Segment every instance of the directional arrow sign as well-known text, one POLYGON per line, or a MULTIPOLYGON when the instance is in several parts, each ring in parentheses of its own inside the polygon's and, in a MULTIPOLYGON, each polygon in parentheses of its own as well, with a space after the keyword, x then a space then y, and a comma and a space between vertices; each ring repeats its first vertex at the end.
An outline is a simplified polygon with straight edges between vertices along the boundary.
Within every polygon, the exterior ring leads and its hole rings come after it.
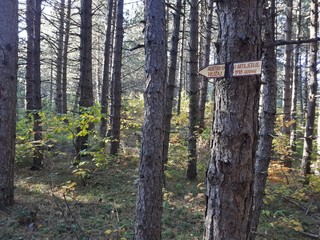
POLYGON ((232 76, 235 77, 245 76, 252 75, 260 75, 261 73, 262 65, 262 61, 253 61, 251 62, 233 63, 233 69, 232 76))
POLYGON ((203 69, 199 71, 200 74, 206 77, 211 78, 220 78, 225 76, 225 64, 220 64, 216 65, 210 65, 203 69))

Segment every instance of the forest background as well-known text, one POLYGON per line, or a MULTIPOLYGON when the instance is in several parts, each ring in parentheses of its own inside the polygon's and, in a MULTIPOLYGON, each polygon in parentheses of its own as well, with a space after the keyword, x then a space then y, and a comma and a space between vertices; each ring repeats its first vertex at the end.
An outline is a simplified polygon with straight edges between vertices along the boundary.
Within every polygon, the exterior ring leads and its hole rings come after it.
MULTIPOLYGON (((28 0, 19 2, 19 65, 18 69, 15 178, 15 205, 0 214, 0 239, 131 239, 133 235, 137 189, 138 173, 144 110, 143 94, 145 89, 144 13, 142 1, 113 1, 93 0, 92 6, 81 5, 77 0, 46 1, 28 0)), ((320 182, 316 136, 318 127, 314 117, 312 126, 307 125, 310 118, 310 99, 318 97, 312 77, 317 78, 317 67, 313 74, 311 51, 317 35, 313 36, 310 11, 312 4, 308 1, 289 1, 270 2, 275 15, 274 42, 276 56, 275 127, 272 131, 273 147, 269 157, 270 163, 259 227, 255 232, 257 239, 319 239, 320 182), (310 138, 307 132, 310 128, 314 129, 310 138)), ((211 127, 214 117, 214 94, 216 79, 208 79, 198 76, 196 81, 191 81, 194 70, 190 60, 192 55, 191 6, 187 1, 166 1, 166 21, 168 52, 168 77, 173 66, 173 82, 168 83, 173 95, 171 124, 169 128, 168 153, 165 169, 165 183, 163 194, 162 239, 202 239, 204 228, 204 218, 206 203, 206 172, 210 154, 211 127), (202 122, 192 123, 190 113, 195 108, 203 109, 202 122), (177 16, 179 16, 180 31, 175 35, 177 16), (196 150, 196 159, 191 156, 192 150, 196 150)), ((199 22, 196 70, 218 63, 218 55, 216 51, 219 30, 214 1, 199 1, 197 18, 199 22)), ((262 76, 262 85, 268 85, 262 76)))

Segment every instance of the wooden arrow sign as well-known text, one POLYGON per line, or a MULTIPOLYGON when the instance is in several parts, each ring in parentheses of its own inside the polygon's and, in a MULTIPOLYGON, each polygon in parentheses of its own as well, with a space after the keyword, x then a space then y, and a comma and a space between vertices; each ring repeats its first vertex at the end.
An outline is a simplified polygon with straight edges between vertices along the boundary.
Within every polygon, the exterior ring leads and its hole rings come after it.
POLYGON ((225 76, 225 64, 218 64, 216 65, 210 65, 203 69, 199 71, 199 75, 200 74, 206 77, 211 78, 220 78, 225 76))

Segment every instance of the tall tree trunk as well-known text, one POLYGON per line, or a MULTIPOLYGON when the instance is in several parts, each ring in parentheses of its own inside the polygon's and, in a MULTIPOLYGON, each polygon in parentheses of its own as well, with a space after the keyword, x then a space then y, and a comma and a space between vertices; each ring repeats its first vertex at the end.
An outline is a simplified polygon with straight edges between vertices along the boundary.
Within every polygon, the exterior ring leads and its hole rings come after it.
POLYGON ((181 101, 183 85, 184 75, 184 59, 185 41, 185 34, 186 16, 186 10, 185 12, 186 6, 186 0, 184 0, 183 5, 183 10, 182 31, 181 41, 180 54, 179 74, 179 81, 178 94, 177 111, 177 115, 180 115, 181 109, 181 101))
POLYGON ((56 111, 57 113, 61 113, 63 112, 62 105, 62 71, 63 57, 64 37, 64 26, 65 12, 64 14, 65 6, 65 0, 61 0, 59 10, 59 29, 57 43, 57 48, 56 69, 56 96, 55 101, 56 111))
MULTIPOLYGON (((212 31, 213 21, 212 23, 213 15, 213 0, 207 0, 207 12, 208 10, 205 29, 206 33, 205 34, 205 42, 203 56, 204 54, 203 60, 202 58, 201 68, 203 68, 209 65, 210 54, 211 46, 212 31)), ((201 79, 200 95, 199 100, 199 130, 202 131, 205 127, 205 108, 207 99, 208 85, 208 78, 202 76, 201 79)))
MULTIPOLYGON (((284 79, 283 102, 283 124, 282 131, 285 136, 289 139, 290 135, 290 121, 291 121, 290 117, 291 107, 292 85, 291 77, 292 75, 292 45, 289 44, 285 46, 285 52, 284 75, 284 79)), ((287 0, 286 13, 286 27, 285 25, 286 38, 285 36, 286 41, 291 41, 292 35, 292 18, 293 4, 293 0, 287 0)), ((292 167, 292 163, 291 159, 287 157, 284 161, 284 165, 287 167, 292 167)))
MULTIPOLYGON (((80 41, 80 98, 79 102, 80 114, 85 110, 93 105, 93 95, 92 72, 92 0, 81 0, 81 18, 80 41)), ((80 151, 86 148, 87 138, 88 140, 88 134, 83 135, 76 137, 76 153, 77 159, 75 164, 79 163, 80 159, 80 151)), ((79 132, 82 130, 79 125, 77 132, 79 132)), ((93 126, 89 124, 89 131, 93 126)))
POLYGON ((111 46, 111 42, 113 38, 111 34, 112 17, 114 0, 109 0, 108 3, 108 10, 107 23, 105 39, 104 52, 104 56, 103 77, 102 81, 101 100, 101 112, 102 116, 100 124, 100 135, 101 137, 105 137, 107 130, 108 108, 109 100, 109 88, 110 82, 109 84, 110 66, 110 58, 111 46))
MULTIPOLYGON (((299 68, 300 48, 300 44, 295 45, 294 54, 294 69, 293 73, 292 90, 291 114, 290 118, 292 119, 292 123, 290 127, 290 147, 294 153, 295 150, 296 152, 296 137, 297 119, 298 121, 297 114, 297 102, 299 82, 301 82, 301 77, 299 76, 299 72, 300 66, 299 68)), ((301 31, 301 0, 299 0, 298 4, 297 17, 298 15, 297 28, 297 38, 300 39, 301 31)))
POLYGON ((65 30, 64 46, 63 53, 63 60, 62 79, 62 113, 65 114, 67 113, 67 88, 67 76, 68 56, 68 51, 70 32, 71 12, 71 0, 68 0, 67 5, 66 19, 65 30))
POLYGON ((276 72, 277 74, 276 57, 274 44, 275 22, 275 0, 272 0, 270 7, 265 9, 265 17, 263 26, 264 42, 267 47, 264 52, 263 57, 263 82, 266 83, 261 86, 261 92, 260 103, 261 107, 260 114, 260 125, 259 142, 257 152, 257 157, 255 165, 254 192, 253 205, 253 211, 251 221, 251 230, 253 233, 250 239, 255 239, 254 231, 256 232, 259 224, 259 220, 263 205, 264 194, 268 172, 268 169, 271 157, 272 143, 274 132, 274 128, 276 109, 276 99, 277 93, 276 72))
POLYGON ((163 152, 163 133, 165 106, 165 86, 167 73, 166 64, 167 58, 165 10, 165 0, 145 0, 145 42, 144 40, 146 57, 145 63, 146 83, 146 89, 144 95, 144 104, 145 110, 142 131, 142 141, 140 161, 139 174, 138 190, 136 207, 135 230, 134 240, 161 240, 161 218, 163 209, 162 204, 163 170, 162 172, 163 152))
POLYGON ((18 53, 18 0, 2 0, 0 3, 0 21, 2 26, 0 29, 0 47, 1 51, 0 72, 0 143, 0 194, 0 210, 4 207, 13 205, 14 201, 14 176, 13 171, 15 156, 15 135, 17 90, 18 53))
POLYGON ((112 120, 111 125, 111 135, 110 154, 114 155, 118 153, 120 144, 121 110, 121 96, 122 92, 121 83, 121 76, 122 60, 123 34, 123 0, 118 0, 117 9, 116 33, 115 44, 114 57, 113 80, 112 79, 113 86, 112 91, 113 89, 113 101, 111 119, 112 120))
POLYGON ((33 88, 34 82, 33 84, 34 78, 34 56, 33 52, 34 46, 34 31, 35 5, 35 1, 33 0, 27 0, 26 5, 26 20, 27 42, 27 46, 26 67, 26 107, 27 113, 30 113, 33 109, 33 88))
POLYGON ((35 3, 34 40, 35 38, 34 45, 34 74, 33 97, 33 112, 34 122, 33 127, 35 147, 33 161, 33 165, 31 169, 36 170, 40 170, 43 166, 43 159, 42 126, 42 121, 40 116, 40 112, 42 108, 41 97, 41 46, 40 48, 41 40, 41 18, 42 10, 41 8, 42 0, 36 0, 35 3))
POLYGON ((198 113, 199 88, 198 69, 198 33, 199 21, 198 4, 198 0, 192 0, 189 2, 190 6, 190 38, 189 71, 189 125, 188 148, 188 162, 187 175, 188 179, 192 180, 196 179, 197 175, 197 146, 198 124, 198 113))
MULTIPOLYGON (((311 173, 311 158, 313 146, 314 133, 315 117, 316 98, 318 85, 317 80, 317 65, 318 45, 317 41, 310 44, 310 76, 309 91, 309 95, 307 107, 307 114, 305 130, 304 138, 303 155, 301 165, 302 170, 306 177, 311 173)), ((310 33, 310 39, 316 39, 318 35, 317 36, 318 30, 318 0, 312 0, 311 5, 311 11, 310 18, 311 22, 310 33)))
POLYGON ((170 63, 168 77, 166 87, 166 105, 164 125, 164 147, 163 154, 164 164, 167 164, 168 160, 169 141, 170 135, 171 124, 174 93, 175 86, 176 82, 175 79, 176 79, 178 52, 179 37, 180 29, 180 22, 182 6, 182 0, 177 0, 175 8, 176 12, 174 14, 173 31, 171 40, 170 63))
MULTIPOLYGON (((207 172, 207 205, 205 223, 205 240, 222 239, 248 239, 250 232, 250 220, 252 212, 254 170, 257 142, 260 76, 244 76, 236 78, 220 79, 215 84, 215 117, 213 125, 211 156, 207 172)), ((217 2, 217 10, 220 28, 218 40, 216 45, 220 63, 253 61, 261 58, 261 48, 260 21, 262 14, 262 1, 244 0, 237 1, 225 0, 217 2)))

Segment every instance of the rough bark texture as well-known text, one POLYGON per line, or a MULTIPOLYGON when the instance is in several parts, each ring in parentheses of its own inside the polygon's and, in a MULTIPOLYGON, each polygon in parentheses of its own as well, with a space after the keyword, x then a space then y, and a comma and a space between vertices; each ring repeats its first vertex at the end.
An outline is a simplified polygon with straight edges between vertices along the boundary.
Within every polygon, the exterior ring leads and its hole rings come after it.
POLYGON ((34 46, 33 50, 34 60, 34 71, 33 94, 33 113, 34 121, 33 125, 34 139, 35 148, 34 152, 33 163, 32 169, 37 170, 42 168, 43 164, 43 160, 42 127, 42 123, 41 118, 39 113, 42 109, 41 86, 41 45, 40 47, 41 41, 41 16, 42 10, 41 8, 42 0, 35 0, 35 10, 34 33, 34 46))
POLYGON ((199 90, 198 67, 198 32, 199 28, 198 9, 199 0, 192 0, 189 2, 190 6, 190 38, 189 71, 189 125, 188 148, 188 162, 187 175, 188 179, 192 180, 196 179, 197 175, 197 145, 198 123, 198 117, 199 112, 198 110, 199 90))
POLYGON ((177 0, 175 8, 177 10, 174 14, 174 18, 173 27, 174 27, 171 40, 170 61, 169 71, 168 76, 166 88, 166 108, 164 128, 164 148, 163 152, 164 164, 168 163, 168 155, 169 143, 171 124, 174 95, 174 91, 176 82, 176 76, 178 52, 179 37, 180 27, 180 18, 182 6, 182 0, 177 0))
POLYGON ((139 174, 138 190, 136 208, 135 232, 134 240, 161 240, 161 218, 163 209, 162 204, 163 170, 162 172, 163 150, 163 129, 165 105, 166 60, 166 43, 165 0, 160 0, 156 1, 152 0, 145 0, 145 19, 146 23, 145 30, 145 42, 146 60, 145 64, 146 82, 146 89, 144 93, 144 105, 145 109, 142 133, 142 141, 140 161, 139 174))
MULTIPOLYGON (((307 106, 307 114, 305 130, 304 138, 303 155, 302 160, 301 167, 303 171, 306 176, 311 173, 311 157, 313 146, 314 133, 315 117, 316 98, 318 85, 317 80, 317 62, 318 48, 318 44, 319 43, 315 42, 310 44, 310 75, 309 90, 309 94, 307 106)), ((311 5, 311 13, 310 17, 311 23, 310 34, 310 38, 316 38, 318 31, 318 1, 312 0, 311 5)))
POLYGON ((113 11, 113 6, 114 2, 113 0, 109 0, 108 3, 108 10, 106 36, 104 47, 104 57, 103 76, 102 80, 101 99, 100 104, 101 102, 101 112, 102 116, 100 125, 100 129, 99 129, 101 137, 105 137, 107 131, 107 127, 109 96, 109 91, 110 83, 109 79, 110 71, 110 58, 111 46, 111 42, 113 38, 111 34, 112 15, 113 11))
POLYGON ((13 171, 15 155, 15 134, 17 90, 18 50, 18 0, 2 0, 0 3, 0 20, 1 24, 0 29, 0 79, 0 157, 0 210, 4 207, 12 205, 14 202, 14 178, 13 171))
MULTIPOLYGON (((81 18, 80 41, 80 98, 79 102, 80 112, 85 109, 91 107, 93 104, 93 95, 92 72, 92 0, 81 0, 81 18)), ((80 151, 84 149, 87 141, 88 135, 83 136, 77 136, 76 141, 76 152, 78 160, 80 156, 80 151)), ((81 131, 78 127, 78 132, 81 131)))
POLYGON ((112 82, 113 86, 112 88, 113 92, 112 97, 113 95, 113 100, 111 122, 111 135, 110 154, 117 154, 119 149, 120 143, 120 128, 121 124, 120 120, 121 110, 121 95, 122 91, 121 86, 121 78, 122 58, 123 34, 124 34, 123 25, 123 0, 118 0, 117 9, 116 33, 115 43, 114 56, 114 60, 113 77, 112 82))
POLYGON ((253 210, 251 221, 251 229, 252 233, 251 239, 255 239, 255 235, 254 232, 256 232, 259 224, 259 220, 263 204, 264 193, 268 174, 268 169, 271 157, 272 143, 274 132, 274 128, 276 109, 276 95, 277 91, 276 76, 277 71, 276 64, 276 57, 274 44, 274 30, 275 8, 275 1, 273 0, 269 9, 265 9, 264 30, 264 43, 270 47, 266 48, 263 57, 263 82, 266 83, 261 86, 261 94, 260 103, 261 107, 260 112, 260 120, 259 141, 257 153, 257 157, 255 167, 254 189, 253 210))
MULTIPOLYGON (((202 68, 203 68, 209 65, 210 54, 211 46, 212 31, 213 21, 212 23, 213 17, 213 0, 207 0, 207 11, 208 11, 206 20, 205 33, 205 42, 203 54, 204 56, 202 60, 201 67, 202 68)), ((207 99, 208 85, 208 78, 204 77, 201 77, 200 97, 199 98, 199 130, 202 131, 205 127, 205 108, 207 99)))
MULTIPOLYGON (((256 154, 258 122, 259 82, 261 76, 247 76, 235 78, 220 79, 216 81, 215 98, 215 117, 213 125, 211 158, 209 162, 207 173, 207 203, 204 240, 220 239, 231 240, 235 239, 239 240, 248 239, 250 232, 250 221, 252 209, 253 193, 254 166, 256 154)), ((229 0, 217 2, 217 10, 220 27, 218 41, 216 45, 220 63, 249 61, 261 59, 260 53, 261 41, 259 20, 262 13, 262 1, 248 0, 233 1, 229 0)))

